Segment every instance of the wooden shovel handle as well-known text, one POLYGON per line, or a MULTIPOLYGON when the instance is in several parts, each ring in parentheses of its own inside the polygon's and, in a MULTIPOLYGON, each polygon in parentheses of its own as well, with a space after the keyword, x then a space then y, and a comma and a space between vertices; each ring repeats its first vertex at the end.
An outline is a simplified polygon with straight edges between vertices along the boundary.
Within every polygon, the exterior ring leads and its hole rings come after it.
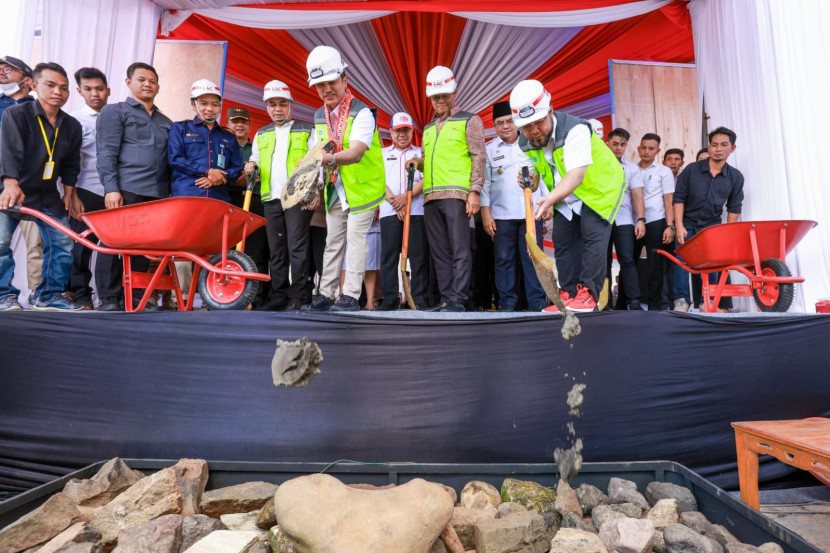
POLYGON ((526 227, 526 232, 532 235, 535 240, 536 237, 536 228, 532 200, 532 185, 528 167, 522 167, 522 181, 524 196, 526 227))

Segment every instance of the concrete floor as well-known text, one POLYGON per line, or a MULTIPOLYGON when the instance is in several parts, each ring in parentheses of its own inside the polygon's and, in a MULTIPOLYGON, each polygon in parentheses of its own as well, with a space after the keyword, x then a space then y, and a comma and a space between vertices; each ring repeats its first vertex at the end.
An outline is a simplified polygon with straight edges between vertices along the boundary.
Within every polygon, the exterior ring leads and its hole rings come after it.
POLYGON ((771 505, 761 504, 761 512, 783 526, 797 534, 813 545, 825 552, 830 553, 830 504, 771 505))

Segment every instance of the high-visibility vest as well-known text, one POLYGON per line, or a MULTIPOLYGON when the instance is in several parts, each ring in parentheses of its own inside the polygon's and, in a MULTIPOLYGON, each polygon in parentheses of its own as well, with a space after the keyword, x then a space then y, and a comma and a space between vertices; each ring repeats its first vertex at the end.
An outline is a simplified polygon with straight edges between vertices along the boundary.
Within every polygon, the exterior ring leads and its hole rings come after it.
MULTIPOLYGON (((275 125, 272 123, 262 128, 257 131, 256 139, 260 153, 260 161, 259 165, 261 179, 260 192, 263 203, 271 199, 270 179, 272 159, 275 147, 275 125)), ((294 121, 289 132, 288 150, 286 158, 286 173, 289 177, 297 166, 299 162, 308 152, 308 137, 313 132, 313 128, 310 124, 299 121, 294 121)))
MULTIPOLYGON (((343 184, 351 213, 361 213, 375 208, 384 200, 386 191, 385 172, 383 160, 382 147, 376 125, 369 150, 365 151, 360 161, 355 164, 341 166, 338 168, 343 184)), ((349 149, 349 138, 355 116, 363 109, 367 108, 366 104, 357 99, 352 99, 350 107, 347 125, 343 135, 342 150, 349 149)), ((325 144, 329 139, 325 108, 322 107, 315 112, 314 120, 318 139, 325 144)), ((335 200, 332 194, 336 194, 332 187, 327 186, 323 189, 327 212, 335 200)))
POLYGON ((529 157, 549 192, 554 188, 554 179, 553 170, 557 170, 561 177, 565 176, 564 152, 563 148, 568 132, 579 124, 588 125, 591 136, 591 146, 592 164, 588 166, 582 183, 574 190, 574 194, 594 211, 609 222, 613 222, 623 200, 627 184, 622 166, 608 146, 594 133, 590 130, 590 125, 584 120, 566 113, 554 111, 556 126, 554 133, 553 165, 547 162, 542 149, 534 149, 523 135, 519 138, 519 146, 529 157))
POLYGON ((474 114, 460 111, 449 117, 443 125, 440 133, 438 133, 435 119, 425 127, 423 135, 424 163, 424 175, 423 188, 424 196, 433 192, 452 191, 458 191, 469 193, 471 188, 472 164, 466 137, 466 128, 469 120, 474 114))

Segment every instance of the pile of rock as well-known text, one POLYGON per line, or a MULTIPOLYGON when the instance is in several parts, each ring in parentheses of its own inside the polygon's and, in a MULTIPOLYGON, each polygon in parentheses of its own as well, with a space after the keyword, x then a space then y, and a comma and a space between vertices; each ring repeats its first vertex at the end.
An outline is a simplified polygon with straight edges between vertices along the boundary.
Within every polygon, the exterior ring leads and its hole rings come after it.
POLYGON ((695 498, 688 489, 668 483, 651 482, 642 495, 634 482, 612 477, 606 492, 585 483, 575 490, 562 480, 555 490, 527 480, 505 479, 500 490, 482 481, 469 481, 458 496, 453 488, 416 479, 399 486, 346 485, 329 475, 317 474, 296 478, 278 486, 264 482, 251 482, 205 492, 209 472, 204 460, 184 459, 147 477, 116 458, 106 463, 92 479, 72 482, 36 510, 0 531, 0 553, 147 553, 382 553, 652 553, 775 553, 783 550, 772 542, 755 547, 740 543, 726 528, 710 522, 697 509, 695 498))

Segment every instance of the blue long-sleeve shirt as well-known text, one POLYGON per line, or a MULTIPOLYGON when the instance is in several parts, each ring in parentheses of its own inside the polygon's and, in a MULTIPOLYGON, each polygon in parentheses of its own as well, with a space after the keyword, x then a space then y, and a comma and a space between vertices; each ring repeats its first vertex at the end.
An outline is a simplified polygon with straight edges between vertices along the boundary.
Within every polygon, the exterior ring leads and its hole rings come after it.
POLYGON ((172 171, 171 196, 186 196, 209 197, 230 202, 228 185, 206 188, 198 188, 195 183, 199 178, 206 176, 209 169, 219 169, 227 172, 227 182, 231 183, 237 180, 243 169, 242 151, 233 132, 218 125, 210 129, 197 117, 191 120, 174 123, 170 131, 168 145, 168 161, 172 171))

